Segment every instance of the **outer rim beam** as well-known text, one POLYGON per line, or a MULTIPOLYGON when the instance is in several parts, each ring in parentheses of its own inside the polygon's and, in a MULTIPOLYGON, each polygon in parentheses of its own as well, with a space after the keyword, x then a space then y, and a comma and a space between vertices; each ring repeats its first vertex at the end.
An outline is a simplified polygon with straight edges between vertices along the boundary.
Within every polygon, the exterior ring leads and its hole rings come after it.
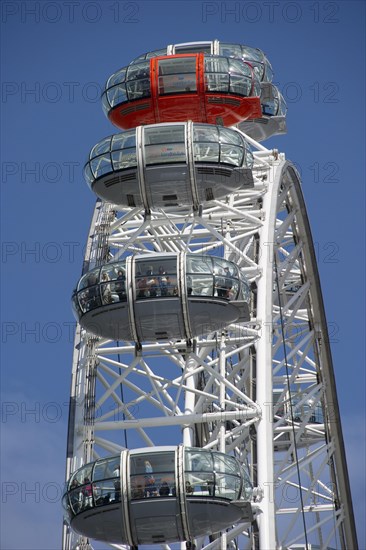
POLYGON ((297 220, 301 233, 307 236, 309 246, 304 248, 304 252, 307 257, 307 265, 312 266, 314 283, 313 287, 314 311, 318 312, 318 318, 314 319, 315 323, 319 323, 322 329, 323 339, 319 342, 320 354, 324 371, 326 400, 332 406, 331 417, 327 417, 329 433, 335 433, 337 440, 334 452, 337 479, 333 480, 342 497, 342 502, 345 510, 343 522, 344 528, 344 534, 343 547, 348 550, 358 548, 357 538, 346 458, 343 435, 341 425, 341 419, 337 395, 329 338, 319 275, 308 216, 306 210, 304 199, 299 180, 293 167, 288 164, 290 170, 293 174, 293 178, 299 210, 302 214, 297 220))

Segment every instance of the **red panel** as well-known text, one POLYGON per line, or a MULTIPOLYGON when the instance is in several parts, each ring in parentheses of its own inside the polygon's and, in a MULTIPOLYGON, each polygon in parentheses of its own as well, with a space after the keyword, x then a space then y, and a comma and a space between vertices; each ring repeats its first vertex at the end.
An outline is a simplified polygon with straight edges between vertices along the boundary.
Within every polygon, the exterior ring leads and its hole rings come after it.
POLYGON ((168 122, 178 122, 190 120, 194 122, 200 122, 212 124, 222 124, 226 126, 230 126, 246 120, 261 118, 262 114, 260 102, 258 97, 244 98, 225 94, 206 94, 204 98, 205 109, 201 108, 201 98, 197 95, 183 94, 178 96, 165 96, 158 98, 156 113, 150 98, 134 101, 117 106, 109 112, 109 118, 113 124, 122 129, 130 129, 140 125, 168 122))
POLYGON ((174 122, 191 120, 196 122, 201 120, 204 113, 202 111, 200 98, 198 94, 182 94, 184 95, 172 96, 163 96, 159 97, 157 102, 158 106, 158 120, 155 122, 174 122))
POLYGON ((113 108, 108 115, 111 122, 118 127, 122 129, 130 129, 140 125, 148 124, 152 124, 156 122, 152 99, 150 98, 141 99, 124 103, 113 108))
POLYGON ((226 126, 230 126, 249 119, 262 118, 262 113, 260 101, 259 97, 253 97, 247 98, 230 95, 216 94, 206 94, 205 98, 206 108, 206 122, 210 124, 222 124, 226 126))

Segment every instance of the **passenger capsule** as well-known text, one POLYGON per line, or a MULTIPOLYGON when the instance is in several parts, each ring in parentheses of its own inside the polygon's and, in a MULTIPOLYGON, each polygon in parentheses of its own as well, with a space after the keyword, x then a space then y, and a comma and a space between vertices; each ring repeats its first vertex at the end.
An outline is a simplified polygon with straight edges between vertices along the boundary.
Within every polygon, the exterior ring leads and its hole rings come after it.
POLYGON ((246 134, 257 141, 262 141, 274 135, 283 134, 287 132, 286 120, 287 106, 285 101, 281 93, 273 84, 267 83, 261 83, 261 95, 260 99, 262 111, 262 116, 258 119, 247 120, 238 124, 238 128, 246 134))
POLYGON ((235 322, 244 322, 249 320, 249 304, 250 290, 246 279, 235 264, 215 256, 201 256, 190 254, 155 253, 131 256, 120 262, 112 262, 87 272, 79 281, 72 298, 75 315, 81 326, 93 334, 110 339, 140 342, 170 339, 188 339, 215 331, 220 330, 235 322))
POLYGON ((133 207, 143 205, 148 211, 151 207, 190 206, 197 206, 226 196, 236 190, 250 188, 254 186, 252 173, 253 157, 247 142, 241 133, 235 130, 218 126, 188 122, 163 124, 141 127, 108 137, 93 147, 84 169, 85 179, 93 191, 102 199, 120 205, 133 207))
POLYGON ((320 394, 310 395, 308 393, 286 392, 285 396, 282 395, 282 390, 274 390, 273 395, 273 422, 275 433, 275 450, 282 450, 288 449, 292 443, 294 431, 299 433, 297 444, 299 448, 309 445, 309 441, 312 440, 314 444, 322 438, 322 425, 324 425, 324 416, 322 407, 320 394), (305 425, 305 430, 302 434, 301 425, 305 425))
POLYGON ((181 446, 175 447, 157 447, 122 451, 120 455, 87 464, 72 474, 62 499, 66 520, 75 532, 89 538, 116 544, 127 544, 131 546, 183 541, 191 541, 196 537, 209 535, 224 530, 236 523, 251 522, 253 518, 251 504, 252 487, 247 469, 233 456, 219 452, 181 446))
POLYGON ((169 56, 152 57, 151 59, 132 64, 120 70, 109 78, 102 96, 103 107, 106 114, 113 124, 123 129, 127 129, 142 125, 157 123, 183 121, 204 122, 229 126, 236 124, 244 120, 260 118, 262 114, 260 102, 261 87, 255 71, 251 64, 235 58, 198 53, 169 56))

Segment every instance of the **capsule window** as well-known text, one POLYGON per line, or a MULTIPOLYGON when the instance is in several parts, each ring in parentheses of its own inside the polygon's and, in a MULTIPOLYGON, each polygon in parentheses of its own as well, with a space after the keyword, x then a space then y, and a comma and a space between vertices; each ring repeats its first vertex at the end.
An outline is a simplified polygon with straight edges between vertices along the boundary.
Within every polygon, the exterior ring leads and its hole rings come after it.
POLYGON ((75 485, 77 486, 82 485, 86 483, 90 483, 92 475, 93 463, 92 464, 88 464, 76 471, 70 479, 70 482, 69 489, 72 489, 75 485))
POLYGON ((109 152, 111 139, 109 136, 98 143, 94 146, 90 153, 90 157, 91 159, 107 152, 109 152))
POLYGON ((167 126, 150 127, 144 129, 144 142, 145 146, 157 144, 178 143, 184 142, 185 138, 185 125, 165 125, 167 126))
POLYGON ((154 164, 186 162, 185 131, 185 127, 182 125, 161 127, 155 128, 147 128, 144 133, 145 153, 146 165, 154 164))
POLYGON ((249 77, 242 75, 232 75, 230 79, 230 91, 231 93, 243 96, 249 96, 251 91, 251 80, 249 77))
POLYGON ((136 143, 135 130, 122 134, 118 134, 113 136, 111 148, 112 150, 111 156, 113 165, 113 171, 121 170, 129 168, 137 165, 136 148, 136 143))
POLYGON ((185 454, 185 471, 206 471, 213 472, 213 458, 211 452, 204 450, 196 449, 192 450, 187 447, 185 454))
POLYGON ((93 484, 93 494, 94 498, 95 506, 103 506, 112 503, 120 501, 120 480, 101 480, 93 484))
POLYGON ((211 257, 194 256, 190 255, 191 256, 187 256, 187 273, 198 273, 213 274, 213 270, 212 261, 211 257))
POLYGON ((235 74, 250 77, 252 73, 251 68, 248 64, 248 63, 235 59, 231 58, 227 61, 229 61, 229 66, 230 70, 229 71, 231 75, 235 74))
POLYGON ((221 43, 220 41, 219 47, 219 51, 220 55, 222 55, 226 57, 236 57, 241 58, 242 56, 242 47, 239 45, 235 44, 221 43))
POLYGON ((189 92, 193 92, 197 91, 196 72, 196 57, 181 58, 177 58, 158 60, 158 89, 160 95, 189 92))
POLYGON ((150 65, 149 61, 145 61, 145 62, 134 64, 129 66, 127 69, 126 81, 129 81, 143 79, 148 79, 149 81, 150 73, 150 65))
POLYGON ((193 471, 185 474, 185 491, 186 497, 214 496, 215 496, 215 477, 213 472, 208 473, 201 471, 193 471))
POLYGON ((258 49, 247 46, 242 46, 243 57, 247 60, 249 61, 253 61, 262 62, 264 58, 264 55, 262 51, 258 49))
POLYGON ((101 274, 101 278, 102 282, 105 274, 109 280, 113 280, 117 279, 120 272, 122 272, 125 276, 125 263, 115 263, 111 264, 107 264, 102 267, 101 274))
POLYGON ((206 86, 208 92, 227 93, 229 90, 229 74, 219 74, 207 73, 206 78, 206 86))
POLYGON ((133 455, 130 459, 130 474, 131 494, 132 500, 153 497, 161 497, 176 496, 175 479, 175 454, 173 450, 168 452, 154 453, 152 457, 147 455, 133 455))
POLYGON ((256 62, 250 61, 250 63, 252 66, 255 74, 259 81, 263 81, 264 73, 264 68, 263 64, 256 62))
POLYGON ((84 313, 91 310, 101 306, 100 290, 98 286, 93 286, 83 291, 78 294, 79 303, 81 308, 84 313))
POLYGON ((112 139, 112 142, 111 147, 112 151, 117 150, 136 147, 136 138, 135 134, 136 134, 135 130, 131 130, 133 131, 130 131, 114 135, 112 139))
POLYGON ((109 88, 117 84, 124 82, 126 73, 126 69, 124 68, 120 70, 112 75, 111 76, 108 80, 107 83, 106 88, 109 88))
POLYGON ((83 276, 80 280, 78 286, 78 290, 81 290, 88 287, 95 285, 99 282, 99 276, 100 268, 96 268, 96 269, 90 271, 83 276))
POLYGON ((264 76, 263 80, 268 82, 272 82, 274 74, 273 71, 272 67, 268 60, 266 60, 264 64, 265 69, 264 70, 264 76))
POLYGON ((214 457, 214 467, 215 471, 229 473, 235 475, 240 475, 238 468, 239 466, 235 458, 229 455, 225 455, 220 453, 213 453, 214 457))
POLYGON ((242 148, 245 142, 240 135, 235 132, 226 129, 213 126, 209 127, 201 125, 194 125, 194 133, 193 131, 194 144, 193 148, 194 154, 194 160, 197 162, 221 162, 238 166, 242 165, 243 161, 244 152, 242 148), (225 146, 224 143, 239 145, 236 147, 225 146))
POLYGON ((206 55, 205 58, 205 73, 222 73, 227 74, 228 72, 228 60, 224 57, 212 56, 206 55))
POLYGON ((151 95, 150 86, 150 79, 140 79, 142 80, 131 81, 126 83, 126 87, 128 98, 129 100, 133 100, 140 99, 145 97, 149 97, 151 95))
POLYGON ((228 128, 219 127, 220 142, 231 144, 235 145, 242 146, 244 141, 240 134, 234 131, 230 130, 226 129, 228 128))
POLYGON ((186 162, 186 151, 184 143, 178 144, 153 145, 146 147, 145 151, 146 165, 158 164, 173 163, 182 162, 186 162))
POLYGON ((212 455, 210 452, 196 449, 192 450, 186 449, 185 456, 185 492, 187 497, 192 496, 196 496, 207 495, 214 496, 215 481, 212 455))
POLYGON ((98 157, 94 158, 90 161, 90 167, 95 179, 99 178, 103 175, 112 171, 112 166, 111 159, 109 154, 105 154, 98 157))
POLYGON ((94 468, 93 473, 93 481, 97 481, 110 478, 114 478, 119 477, 120 473, 119 474, 120 462, 120 457, 118 456, 116 457, 110 458, 103 460, 97 461, 94 468))
POLYGON ((111 156, 112 158, 113 168, 115 171, 129 168, 137 166, 136 148, 130 148, 128 149, 124 149, 120 151, 116 151, 112 152, 111 156))
POLYGON ((76 514, 82 511, 83 503, 83 496, 82 489, 77 487, 75 483, 76 488, 74 489, 69 492, 70 506, 73 513, 74 514, 76 514))
POLYGON ((206 142, 208 143, 194 143, 193 148, 194 161, 196 162, 219 163, 219 156, 220 152, 218 143, 212 143, 206 142))
POLYGON ((113 87, 107 90, 107 95, 108 101, 111 107, 113 107, 117 104, 122 103, 128 101, 127 93, 125 84, 120 84, 118 85, 113 87))
POLYGON ((215 497, 223 498, 231 500, 235 500, 239 498, 241 486, 241 478, 233 475, 225 474, 216 474, 215 493, 215 497))
POLYGON ((243 162, 243 148, 237 147, 230 145, 222 144, 221 149, 220 162, 237 166, 241 166, 243 162))
POLYGON ((218 143, 218 130, 216 126, 212 126, 196 124, 193 127, 193 136, 194 142, 213 142, 218 143))
POLYGON ((209 275, 191 275, 187 277, 187 291, 189 295, 196 296, 214 296, 213 281, 213 277, 209 275))
POLYGON ((136 270, 135 284, 136 286, 136 299, 140 299, 166 297, 174 297, 178 296, 177 269, 176 258, 160 258, 155 260, 136 261, 135 271, 136 270))

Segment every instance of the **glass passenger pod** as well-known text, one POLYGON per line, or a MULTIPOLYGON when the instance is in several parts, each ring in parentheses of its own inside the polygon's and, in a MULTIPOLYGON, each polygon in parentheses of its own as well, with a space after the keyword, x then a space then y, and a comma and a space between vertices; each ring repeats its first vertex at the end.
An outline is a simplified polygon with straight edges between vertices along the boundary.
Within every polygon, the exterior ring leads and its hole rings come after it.
POLYGON ((217 126, 192 123, 170 123, 142 127, 106 138, 93 147, 84 169, 85 179, 93 191, 102 199, 117 204, 131 207, 144 205, 148 209, 152 207, 192 207, 225 197, 237 189, 253 188, 254 184, 252 173, 253 155, 245 138, 235 130, 217 126), (140 148, 142 152, 141 157, 135 154, 140 148))
POLYGON ((233 456, 214 451, 181 446, 177 447, 158 447, 122 451, 120 455, 99 460, 84 466, 71 475, 62 500, 66 519, 74 531, 87 537, 106 542, 134 545, 184 541, 223 530, 238 522, 251 522, 253 518, 251 506, 252 490, 248 469, 233 456))
POLYGON ((301 426, 305 426, 304 430, 298 438, 297 444, 301 448, 318 442, 323 438, 324 424, 324 418, 321 395, 317 394, 298 391, 285 392, 275 389, 273 393, 273 420, 275 432, 275 446, 276 450, 281 450, 288 449, 292 442, 293 436, 293 430, 297 431, 301 426))
POLYGON ((166 48, 149 52, 140 56, 131 62, 131 64, 137 63, 154 57, 168 55, 202 53, 237 58, 250 63, 253 67, 260 82, 271 82, 273 78, 273 72, 271 64, 262 50, 244 45, 227 43, 215 40, 213 41, 203 41, 183 43, 167 46, 166 48))
POLYGON ((286 120, 287 106, 283 97, 277 87, 270 83, 261 83, 261 98, 262 118, 244 121, 238 124, 239 129, 252 138, 259 142, 269 138, 274 135, 283 134, 287 132, 286 120))
POLYGON ((247 119, 260 118, 262 114, 260 102, 260 84, 252 65, 238 59, 199 53, 180 55, 155 57, 123 68, 108 79, 105 90, 102 96, 103 109, 113 124, 123 129, 133 128, 137 126, 162 122, 191 121, 230 126, 247 119))
POLYGON ((110 339, 139 342, 172 339, 188 339, 222 329, 234 322, 245 322, 250 319, 249 310, 250 289, 246 279, 235 264, 215 256, 200 256, 192 254, 168 254, 159 253, 131 256, 121 262, 110 263, 90 271, 81 278, 73 294, 72 301, 75 315, 81 326, 93 334, 110 339))
POLYGON ((324 417, 321 402, 319 399, 318 401, 312 396, 310 396, 306 393, 286 392, 285 399, 282 399, 280 407, 279 400, 283 392, 279 390, 274 390, 273 396, 274 410, 274 414, 275 418, 286 418, 296 423, 300 423, 304 422, 310 424, 324 424, 324 417))

